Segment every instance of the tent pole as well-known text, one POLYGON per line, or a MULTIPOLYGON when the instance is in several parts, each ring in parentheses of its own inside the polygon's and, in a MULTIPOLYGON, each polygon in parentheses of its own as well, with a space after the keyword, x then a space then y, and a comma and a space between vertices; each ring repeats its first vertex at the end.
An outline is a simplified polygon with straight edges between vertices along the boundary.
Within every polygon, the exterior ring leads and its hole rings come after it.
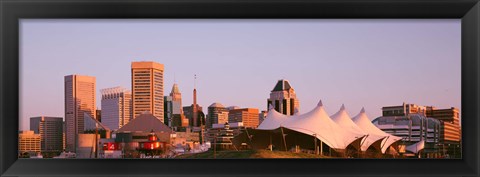
POLYGON ((324 156, 323 155, 323 143, 320 139, 320 155, 324 156))
POLYGON ((287 148, 285 136, 287 135, 284 134, 283 127, 281 127, 282 136, 283 138, 285 151, 288 152, 287 148))

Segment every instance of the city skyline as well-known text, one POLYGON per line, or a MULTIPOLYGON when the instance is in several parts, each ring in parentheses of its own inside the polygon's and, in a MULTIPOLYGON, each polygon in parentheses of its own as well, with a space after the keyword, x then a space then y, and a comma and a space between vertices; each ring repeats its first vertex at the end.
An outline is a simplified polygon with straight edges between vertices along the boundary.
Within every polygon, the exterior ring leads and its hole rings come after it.
MULTIPOLYGON (((278 80, 285 79, 289 81, 301 103, 300 112, 304 113, 314 107, 320 99, 327 103, 326 111, 332 116, 342 104, 346 105, 348 113, 353 117, 364 106, 371 119, 381 116, 381 106, 397 105, 403 102, 440 107, 458 107, 461 111, 460 98, 460 20, 395 20, 391 21, 371 20, 303 20, 296 22, 285 20, 242 20, 229 22, 220 20, 146 20, 142 21, 116 20, 111 21, 95 20, 21 20, 21 81, 20 130, 28 130, 28 118, 36 116, 47 116, 64 117, 63 94, 63 77, 72 74, 95 76, 97 80, 97 101, 101 95, 100 89, 121 86, 131 89, 130 63, 136 61, 154 61, 165 65, 164 93, 169 93, 173 83, 177 83, 183 96, 182 106, 192 105, 194 74, 198 76, 196 86, 199 105, 205 108, 216 101, 226 106, 251 107, 266 110, 266 100, 278 80), (48 70, 54 61, 65 67, 48 70)), ((99 100, 95 105, 101 109, 99 100)))

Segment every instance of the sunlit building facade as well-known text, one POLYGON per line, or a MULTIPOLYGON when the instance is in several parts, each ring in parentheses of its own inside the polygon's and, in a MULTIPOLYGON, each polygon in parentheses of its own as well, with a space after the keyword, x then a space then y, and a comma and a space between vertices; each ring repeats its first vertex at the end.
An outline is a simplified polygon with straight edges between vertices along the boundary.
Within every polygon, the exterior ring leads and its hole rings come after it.
POLYGON ((293 88, 287 80, 281 79, 283 80, 279 80, 270 94, 270 98, 267 101, 267 110, 269 106, 273 106, 273 107, 276 111, 286 115, 293 115, 297 112, 299 111, 299 101, 296 96, 296 94, 293 88))
POLYGON ((220 103, 213 103, 208 107, 207 122, 207 128, 211 128, 213 124, 224 124, 228 122, 228 113, 229 111, 220 103))
POLYGON ((240 108, 242 109, 238 109, 230 110, 229 113, 228 118, 229 116, 228 122, 231 123, 242 122, 244 127, 251 128, 255 128, 259 125, 259 121, 258 117, 259 113, 259 110, 255 108, 240 108))
POLYGON ((144 62, 132 62, 131 66, 132 88, 132 106, 133 118, 137 117, 141 114, 148 113, 152 114, 156 117, 162 122, 164 122, 164 65, 159 63, 143 61, 144 62))
POLYGON ((66 141, 66 151, 76 152, 77 135, 83 133, 84 127, 84 112, 93 117, 95 116, 96 108, 96 78, 89 76, 73 75, 69 75, 64 77, 65 91, 65 107, 66 141))
POLYGON ((40 153, 41 151, 41 135, 39 134, 35 134, 34 131, 21 131, 18 136, 18 150, 20 155, 27 152, 28 153, 33 153, 31 154, 40 153))
POLYGON ((101 114, 102 120, 101 122, 106 126, 112 130, 116 130, 120 128, 129 122, 132 118, 132 99, 131 92, 124 88, 120 87, 114 87, 112 88, 108 88, 100 90, 102 97, 101 103, 102 109, 101 114))

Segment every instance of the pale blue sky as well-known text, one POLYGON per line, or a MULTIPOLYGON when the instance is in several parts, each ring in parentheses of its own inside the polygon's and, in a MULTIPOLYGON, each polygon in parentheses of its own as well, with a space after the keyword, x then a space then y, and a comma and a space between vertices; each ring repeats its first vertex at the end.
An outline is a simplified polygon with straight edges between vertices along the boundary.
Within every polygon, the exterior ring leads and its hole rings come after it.
POLYGON ((64 117, 64 75, 76 74, 95 76, 97 80, 97 104, 100 109, 100 89, 118 86, 130 88, 130 62, 135 61, 155 61, 165 65, 165 95, 170 92, 175 76, 183 98, 183 105, 192 105, 193 74, 197 74, 198 103, 205 109, 215 101, 228 106, 252 107, 266 110, 266 100, 278 79, 288 79, 295 90, 300 101, 300 112, 304 113, 310 110, 322 99, 328 113, 333 115, 344 103, 351 117, 356 115, 363 106, 371 119, 381 116, 381 106, 399 105, 403 102, 434 106, 442 108, 460 107, 461 95, 461 21, 456 19, 440 20, 295 20, 109 20, 30 20, 21 20, 20 53, 21 70, 20 93, 20 129, 29 129, 29 117, 42 115, 64 117))

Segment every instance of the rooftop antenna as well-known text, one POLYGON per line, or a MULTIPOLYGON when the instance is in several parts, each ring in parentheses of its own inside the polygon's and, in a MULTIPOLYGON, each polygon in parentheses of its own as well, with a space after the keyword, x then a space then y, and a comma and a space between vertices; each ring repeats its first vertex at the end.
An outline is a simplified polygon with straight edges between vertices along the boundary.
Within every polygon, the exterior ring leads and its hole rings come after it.
POLYGON ((194 75, 194 88, 196 88, 196 81, 197 77, 195 73, 194 75))

